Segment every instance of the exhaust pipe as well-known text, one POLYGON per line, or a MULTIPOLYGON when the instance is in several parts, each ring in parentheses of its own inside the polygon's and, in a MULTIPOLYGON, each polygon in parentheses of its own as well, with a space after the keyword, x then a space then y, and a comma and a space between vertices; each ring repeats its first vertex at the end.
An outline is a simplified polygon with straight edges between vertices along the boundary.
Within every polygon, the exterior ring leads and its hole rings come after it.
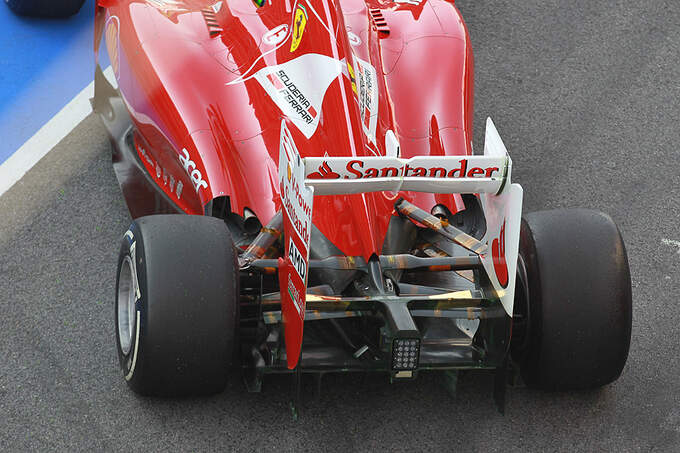
POLYGON ((250 209, 246 208, 244 210, 244 230, 247 235, 253 235, 259 233, 262 227, 261 223, 254 213, 250 209))

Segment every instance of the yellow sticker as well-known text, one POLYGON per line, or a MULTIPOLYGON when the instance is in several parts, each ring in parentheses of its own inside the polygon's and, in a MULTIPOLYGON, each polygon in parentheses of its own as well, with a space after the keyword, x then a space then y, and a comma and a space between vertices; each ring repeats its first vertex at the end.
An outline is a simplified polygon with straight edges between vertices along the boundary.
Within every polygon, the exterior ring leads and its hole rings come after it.
POLYGON ((352 67, 350 63, 348 62, 347 61, 348 72, 352 87, 354 93, 357 94, 356 80, 354 72, 352 67))
POLYGON ((297 49, 301 41, 306 25, 308 16, 307 15, 305 7, 302 5, 298 4, 295 12, 293 28, 293 32, 292 41, 291 45, 290 52, 295 52, 297 49))

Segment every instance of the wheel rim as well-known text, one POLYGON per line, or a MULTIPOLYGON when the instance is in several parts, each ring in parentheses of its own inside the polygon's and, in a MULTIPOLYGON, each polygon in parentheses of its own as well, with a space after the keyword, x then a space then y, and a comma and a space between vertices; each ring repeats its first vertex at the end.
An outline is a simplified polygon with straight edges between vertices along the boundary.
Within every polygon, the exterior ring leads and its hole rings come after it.
POLYGON ((135 304, 135 291, 133 267, 130 256, 126 256, 121 265, 117 295, 117 324, 119 343, 122 352, 125 356, 130 352, 135 326, 135 313, 136 309, 135 304))

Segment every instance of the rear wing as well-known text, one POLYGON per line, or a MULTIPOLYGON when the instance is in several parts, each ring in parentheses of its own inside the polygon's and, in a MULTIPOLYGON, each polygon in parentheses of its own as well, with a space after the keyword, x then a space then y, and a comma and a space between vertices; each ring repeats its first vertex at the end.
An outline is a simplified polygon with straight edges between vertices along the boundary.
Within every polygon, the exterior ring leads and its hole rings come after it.
POLYGON ((364 157, 360 159, 353 157, 305 157, 305 185, 314 187, 314 195, 326 195, 349 194, 382 191, 398 192, 403 191, 438 193, 499 193, 507 176, 510 160, 507 156, 418 156, 407 160, 394 157, 364 157))
POLYGON ((487 121, 484 156, 418 156, 408 159, 387 156, 355 157, 308 157, 304 159, 305 173, 305 185, 314 188, 314 195, 332 195, 384 191, 409 191, 435 193, 459 193, 500 194, 506 182, 510 180, 512 161, 490 117, 487 121))
POLYGON ((279 282, 287 348, 288 365, 291 369, 296 366, 301 346, 304 317, 313 201, 313 196, 351 194, 382 191, 396 192, 405 191, 436 193, 466 193, 479 194, 486 221, 486 234, 479 242, 425 212, 419 220, 445 232, 454 240, 478 255, 491 283, 507 314, 512 317, 523 193, 520 185, 511 183, 512 161, 491 119, 487 119, 483 156, 419 156, 408 159, 386 156, 354 157, 301 157, 283 119, 281 126, 281 140, 279 158, 279 177, 283 202, 284 232, 286 243, 284 257, 279 259, 279 282), (479 243, 472 248, 469 243, 479 243))

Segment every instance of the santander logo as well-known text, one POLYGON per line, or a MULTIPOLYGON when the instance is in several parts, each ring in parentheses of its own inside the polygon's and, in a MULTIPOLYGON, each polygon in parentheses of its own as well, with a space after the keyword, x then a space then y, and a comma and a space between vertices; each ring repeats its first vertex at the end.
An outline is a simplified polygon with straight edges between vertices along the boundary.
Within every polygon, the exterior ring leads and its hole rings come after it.
POLYGON ((443 165, 434 165, 421 166, 416 164, 402 163, 397 159, 390 159, 386 160, 374 161, 375 166, 367 165, 363 160, 350 160, 346 163, 345 168, 333 169, 325 160, 318 170, 307 175, 308 179, 359 179, 395 177, 450 178, 488 178, 496 176, 501 173, 499 167, 495 166, 485 168, 468 166, 468 159, 461 159, 456 162, 457 166, 443 165))
POLYGON ((314 179, 339 179, 340 175, 332 170, 328 163, 324 161, 322 165, 319 167, 317 172, 314 172, 308 175, 309 178, 314 179))
POLYGON ((508 269, 505 254, 505 219, 501 228, 499 238, 494 239, 492 245, 492 253, 494 269, 499 282, 502 287, 506 288, 508 284, 508 269))

